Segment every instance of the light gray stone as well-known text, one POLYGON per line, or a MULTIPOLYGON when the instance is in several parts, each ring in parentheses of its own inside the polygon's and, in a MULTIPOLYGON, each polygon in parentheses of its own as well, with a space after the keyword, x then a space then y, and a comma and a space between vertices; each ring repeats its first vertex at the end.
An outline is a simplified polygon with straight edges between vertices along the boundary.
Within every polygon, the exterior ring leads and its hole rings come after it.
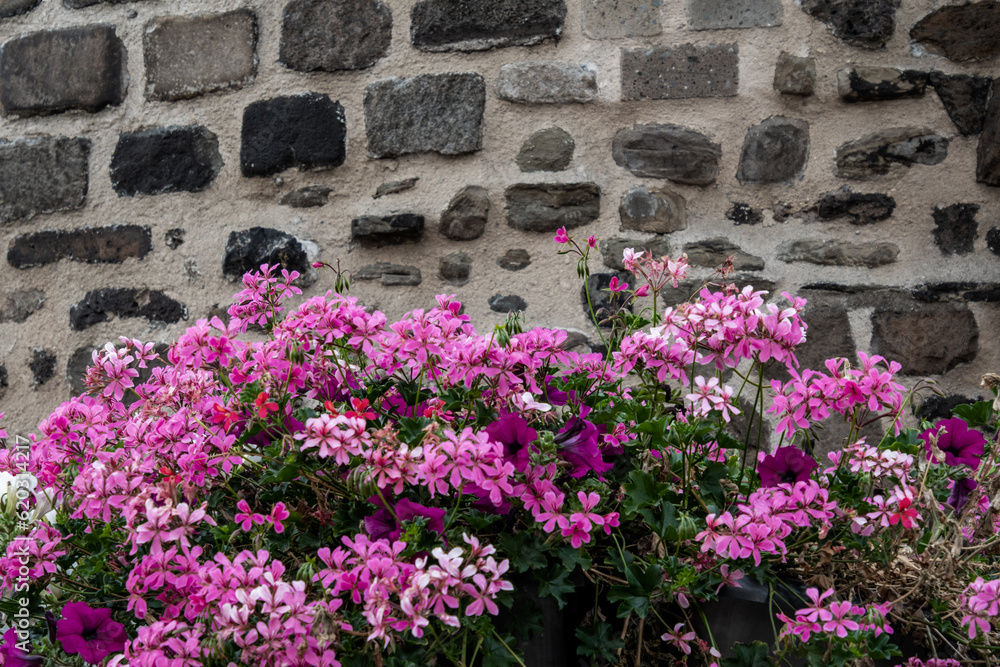
POLYGON ((927 73, 916 70, 903 70, 887 67, 865 66, 853 66, 839 70, 837 75, 838 91, 840 98, 847 102, 881 101, 923 96, 927 82, 927 73))
POLYGON ((908 167, 914 164, 935 165, 941 163, 947 156, 949 140, 936 134, 930 129, 915 127, 903 127, 884 130, 844 144, 837 149, 835 176, 847 179, 864 180, 888 173, 894 163, 908 167))
POLYGON ((660 15, 662 0, 583 0, 583 33, 591 39, 613 39, 631 37, 647 37, 660 34, 662 30, 660 15))
POLYGON ((488 219, 490 202, 487 190, 480 186, 466 186, 453 197, 447 208, 442 214, 439 230, 441 234, 450 239, 462 241, 473 240, 480 237, 484 232, 488 219))
POLYGON ((591 64, 565 63, 550 61, 526 62, 509 63, 502 66, 495 87, 497 96, 505 100, 518 103, 537 104, 585 103, 592 102, 598 95, 597 68, 591 64))
POLYGON ((618 165, 641 177, 664 178, 678 183, 696 185, 708 185, 714 182, 718 176, 721 147, 702 133, 677 125, 648 124, 618 131, 613 140, 613 158, 618 165))
POLYGON ((518 271, 526 267, 531 264, 531 259, 527 250, 521 249, 509 249, 501 258, 497 260, 498 265, 502 268, 509 271, 518 271))
POLYGON ((783 94, 802 96, 811 96, 814 92, 817 76, 816 62, 815 58, 794 56, 782 50, 776 63, 773 88, 783 94))
POLYGON ((671 246, 668 239, 664 237, 656 237, 646 240, 616 237, 599 241, 598 248, 602 255, 604 266, 621 271, 625 270, 623 262, 623 253, 625 249, 631 248, 637 253, 650 252, 653 257, 658 258, 671 255, 671 246))
POLYGON ((0 224, 29 219, 38 214, 78 209, 84 206, 88 189, 88 163, 91 144, 89 139, 61 137, 42 137, 13 141, 0 141, 0 224))
POLYGON ((448 283, 455 286, 462 286, 468 283, 471 272, 472 262, 470 257, 465 252, 453 252, 439 259, 439 276, 448 283))
POLYGON ((572 159, 575 148, 575 142, 569 134, 560 128, 554 127, 538 131, 531 135, 522 146, 515 160, 522 172, 546 171, 561 171, 568 167, 572 159))
POLYGON ((516 184, 505 189, 507 216, 507 222, 510 227, 523 231, 542 232, 552 232, 562 227, 569 229, 584 225, 597 219, 600 212, 600 188, 594 183, 577 183, 573 184, 553 183, 542 183, 538 184, 516 184))
POLYGON ((292 0, 284 8, 279 61, 290 69, 303 72, 352 70, 369 68, 387 54, 391 42, 392 18, 390 8, 380 0, 292 0))
POLYGON ((782 0, 686 0, 688 27, 695 30, 732 29, 781 26, 783 18, 782 0))
POLYGON ((42 307, 46 299, 45 293, 41 290, 33 288, 25 288, 0 293, 0 323, 10 322, 17 323, 24 323, 28 317, 42 307))
POLYGON ((726 238, 714 238, 685 244, 684 251, 688 256, 688 261, 693 266, 715 269, 722 265, 728 257, 732 257, 734 268, 740 271, 758 271, 764 269, 765 263, 763 259, 745 252, 726 238))
POLYGON ((622 96, 624 100, 655 99, 676 99, 736 96, 738 91, 739 71, 738 45, 734 44, 708 45, 679 44, 675 45, 634 49, 623 49, 621 60, 622 96))
POLYGON ((400 265, 383 262, 379 262, 364 267, 354 274, 354 279, 367 281, 372 280, 379 280, 383 286, 414 286, 422 284, 422 277, 419 268, 407 265, 400 265))
POLYGON ((738 180, 742 183, 766 183, 787 182, 801 178, 805 170, 809 152, 809 126, 805 120, 776 116, 772 116, 749 130, 746 136, 737 173, 738 180))
POLYGON ((665 189, 651 190, 642 185, 628 190, 623 197, 619 209, 622 229, 663 234, 687 229, 686 200, 682 195, 665 189))
POLYGON ((782 242, 777 249, 777 259, 786 262, 803 262, 821 265, 858 266, 872 268, 896 262, 899 252, 899 247, 892 243, 882 242, 853 243, 835 240, 809 239, 800 239, 782 242))

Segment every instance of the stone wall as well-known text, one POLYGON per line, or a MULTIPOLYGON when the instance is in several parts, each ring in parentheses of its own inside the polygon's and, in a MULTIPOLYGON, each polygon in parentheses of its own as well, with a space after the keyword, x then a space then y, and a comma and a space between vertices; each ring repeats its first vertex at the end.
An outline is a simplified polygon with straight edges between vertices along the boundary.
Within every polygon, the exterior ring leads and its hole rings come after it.
POLYGON ((561 225, 603 239, 591 286, 607 285, 628 246, 688 255, 699 279, 732 254, 741 280, 809 296, 810 340, 802 361, 866 348, 900 360, 910 381, 930 374, 947 393, 975 397, 980 373, 1000 370, 1000 346, 988 333, 1000 330, 1000 96, 989 96, 1000 45, 1000 2, 949 5, 931 0, 149 0, 0 0, 0 233, 8 251, 0 270, 0 407, 9 430, 26 430, 81 387, 79 376, 93 348, 122 335, 163 342, 199 318, 224 313, 241 273, 267 260, 300 270, 306 296, 332 288, 333 276, 309 268, 316 257, 354 271, 354 294, 392 316, 431 304, 436 293, 458 293, 477 326, 484 331, 521 308, 529 324, 573 328, 581 345, 597 339, 583 309, 572 260, 554 255, 552 232, 561 225))

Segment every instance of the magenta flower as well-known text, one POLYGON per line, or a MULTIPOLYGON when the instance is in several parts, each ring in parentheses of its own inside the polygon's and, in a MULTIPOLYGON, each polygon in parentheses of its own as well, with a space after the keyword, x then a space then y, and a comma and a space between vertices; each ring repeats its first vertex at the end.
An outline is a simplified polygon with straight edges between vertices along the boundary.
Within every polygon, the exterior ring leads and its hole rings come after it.
POLYGON ((757 471, 760 478, 762 486, 773 487, 783 483, 794 484, 801 481, 807 481, 811 473, 819 465, 814 459, 795 447, 779 447, 773 455, 766 455, 758 465, 757 471))
POLYGON ((562 227, 557 230, 553 240, 559 244, 564 244, 569 243, 570 240, 565 227, 562 227))
POLYGON ((967 503, 973 491, 977 488, 978 484, 974 479, 969 478, 965 478, 954 482, 951 492, 946 504, 952 507, 956 513, 960 513, 967 503))
POLYGON ((444 527, 444 518, 448 511, 444 509, 427 507, 404 498, 399 501, 394 507, 395 517, 386 508, 382 507, 373 515, 365 518, 365 528, 372 540, 383 539, 396 540, 403 534, 403 523, 421 516, 427 519, 426 528, 443 535, 444 527))
POLYGON ((613 468, 612 464, 605 462, 602 457, 599 446, 599 430, 592 422, 573 416, 567 421, 566 426, 555 435, 554 441, 557 446, 560 456, 573 466, 569 474, 573 477, 582 477, 592 470, 599 474, 613 468))
POLYGON ((974 469, 978 468, 984 452, 985 438, 979 431, 970 430, 964 420, 956 418, 939 421, 936 426, 921 433, 918 437, 924 441, 928 459, 932 459, 936 463, 940 463, 932 456, 930 440, 934 435, 938 436, 937 445, 945 455, 945 463, 951 466, 966 465, 974 469))
POLYGON ((5 667, 36 667, 41 665, 44 659, 40 656, 32 656, 17 648, 18 640, 15 629, 9 629, 3 636, 3 642, 0 646, 0 663, 5 667))
POLYGON ((290 514, 283 502, 277 502, 274 506, 270 515, 265 517, 266 521, 272 524, 276 533, 280 534, 284 531, 284 527, 282 521, 289 518, 290 514))
POLYGON ((99 664, 108 654, 122 652, 125 646, 126 635, 123 624, 111 620, 111 609, 94 609, 83 602, 72 602, 65 605, 62 611, 62 619, 57 622, 57 639, 62 645, 64 651, 69 654, 79 654, 84 661, 90 664, 99 664))
POLYGON ((517 470, 524 471, 529 461, 530 451, 530 445, 537 440, 537 431, 529 426, 527 421, 517 414, 511 413, 503 413, 498 420, 488 425, 485 430, 492 441, 502 444, 504 448, 504 459, 512 462, 517 470))

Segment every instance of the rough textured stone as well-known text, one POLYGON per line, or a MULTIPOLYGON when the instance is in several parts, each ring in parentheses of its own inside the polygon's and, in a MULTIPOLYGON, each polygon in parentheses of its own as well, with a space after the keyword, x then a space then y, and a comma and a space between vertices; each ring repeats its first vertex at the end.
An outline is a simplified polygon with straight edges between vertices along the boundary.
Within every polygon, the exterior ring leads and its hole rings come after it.
POLYGON ((55 353, 41 348, 33 348, 31 358, 28 363, 29 368, 32 373, 32 387, 36 388, 44 384, 54 376, 56 363, 57 359, 55 353))
POLYGON ((88 165, 91 143, 88 139, 61 137, 41 137, 14 141, 0 141, 0 224, 29 219, 40 213, 48 213, 83 208, 88 190, 88 165))
POLYGON ((595 183, 557 184, 517 184, 506 188, 505 193, 508 225, 515 229, 536 232, 552 232, 561 227, 574 228, 591 222, 599 217, 600 207, 600 189, 595 183))
POLYGON ((313 185, 283 194, 279 200, 279 205, 285 205, 295 208, 304 208, 321 207, 328 203, 328 197, 333 189, 323 186, 313 185))
POLYGON ((187 307, 157 290, 142 290, 131 288, 101 288, 87 293, 84 299, 70 307, 69 313, 71 330, 81 331, 97 323, 108 321, 110 314, 122 318, 145 318, 152 323, 174 324, 187 317, 187 307))
POLYGON ((378 186, 372 199, 377 199, 383 196, 393 194, 397 194, 412 189, 416 184, 420 177, 413 177, 404 180, 385 183, 378 186))
POLYGON ((352 276, 358 280, 379 280, 383 286, 413 286, 420 285, 422 281, 422 275, 418 267, 406 265, 399 265, 383 262, 365 266, 352 276))
POLYGON ((682 230, 687 228, 686 200, 682 195, 665 189, 651 191, 644 186, 638 186, 627 191, 623 197, 619 209, 622 229, 663 234, 682 230))
POLYGON ((245 272, 257 271, 262 264, 266 263, 270 265, 278 264, 283 269, 299 272, 300 276, 296 284, 309 285, 317 279, 316 271, 311 265, 318 255, 318 250, 314 243, 297 238, 287 233, 271 228, 253 227, 247 230, 230 232, 227 240, 223 265, 223 275, 231 281, 241 280, 245 272))
POLYGON ((838 93, 845 102, 883 101, 922 96, 924 94, 928 76, 926 72, 915 70, 904 70, 888 67, 864 66, 854 66, 840 69, 837 74, 838 93))
POLYGON ((0 18, 7 18, 23 14, 33 9, 40 4, 41 0, 0 0, 0 18))
POLYGON ((37 32, 8 40, 0 48, 0 105, 3 115, 29 116, 62 112, 72 108, 95 112, 109 105, 118 105, 124 100, 127 87, 126 50, 112 26, 98 24, 87 26, 37 32))
POLYGON ((759 209, 755 209, 748 204, 736 202, 732 206, 726 213, 726 217, 731 220, 737 225, 756 225, 763 222, 763 214, 759 209))
POLYGON ((439 276, 448 283, 455 286, 460 286, 464 285, 468 282, 471 272, 472 262, 469 256, 463 252, 453 252, 439 259, 439 276))
POLYGON ((677 45, 636 49, 623 49, 621 59, 622 95, 624 100, 653 99, 675 99, 737 96, 739 69, 738 45, 732 44, 698 46, 691 44, 677 45))
POLYGON ((809 326, 807 339, 795 352, 801 368, 825 370, 825 359, 836 357, 855 358, 857 347, 851 333, 848 311, 844 306, 831 300, 824 300, 809 293, 807 306, 802 316, 809 326))
POLYGON ((913 298, 922 302, 984 302, 995 303, 1000 302, 1000 283, 952 282, 942 283, 925 283, 916 287, 912 291, 913 298))
POLYGON ((452 155, 477 151, 482 148, 483 118, 485 107, 485 81, 478 73, 447 73, 422 75, 410 78, 394 78, 377 81, 365 87, 364 108, 368 155, 373 158, 394 157, 410 153, 431 152, 452 155))
POLYGON ((502 99, 516 103, 539 104, 583 103, 591 102, 597 97, 598 91, 596 66, 589 64, 574 64, 549 61, 526 62, 509 63, 502 66, 495 85, 496 95, 502 99))
POLYGON ((294 166, 304 169, 332 168, 342 165, 346 156, 346 126, 343 107, 326 96, 312 92, 301 95, 273 98, 252 103, 244 109, 241 139, 241 169, 244 176, 259 176, 272 175, 294 166))
POLYGON ((446 209, 442 214, 439 229, 441 234, 450 239, 464 241, 479 238, 484 232, 487 223, 490 204, 488 193, 484 187, 471 185, 465 187, 454 196, 446 209))
POLYGON ((737 173, 738 180, 742 183, 762 183, 787 182, 801 178, 805 170, 809 152, 809 125, 805 120, 773 116, 750 128, 745 138, 737 173))
POLYGON ((992 227, 986 234, 986 242, 988 250, 994 254, 1000 257, 1000 227, 992 227))
POLYGON ((708 185, 714 182, 718 176, 721 147, 699 132, 678 125, 647 124, 619 130, 613 139, 613 158, 618 165, 641 177, 664 178, 678 183, 696 185, 708 185))
POLYGON ((92 355, 93 351, 102 349, 98 347, 85 346, 76 349, 70 356, 67 362, 66 373, 67 381, 69 385, 71 394, 75 396, 83 394, 86 389, 84 381, 88 367, 92 364, 92 355))
POLYGON ((531 259, 527 250, 521 249, 509 249, 502 257, 497 260, 498 265, 505 270, 512 271, 519 271, 531 264, 531 259))
POLYGON ((889 172, 894 163, 908 167, 914 164, 935 165, 941 163, 947 156, 949 140, 936 134, 931 130, 917 127, 904 127, 884 130, 844 144, 837 149, 835 176, 847 179, 866 180, 889 172))
POLYGON ((566 13, 565 0, 471 0, 459 4, 451 0, 420 0, 411 9, 411 42, 418 49, 424 51, 479 51, 512 46, 531 46, 561 35, 566 13))
POLYGON ((217 136, 204 127, 195 126, 156 128, 120 135, 111 163, 110 169, 112 185, 119 196, 153 195, 183 192, 203 192, 217 176, 223 165, 217 136))
POLYGON ((175 250, 184 243, 184 238, 186 233, 184 229, 180 228, 171 228, 165 234, 165 243, 171 250, 175 250))
POLYGON ((7 392, 9 385, 8 371, 4 365, 0 364, 0 399, 1 401, 7 392))
POLYGON ((862 266, 872 268, 896 262, 900 249, 895 244, 884 242, 853 243, 835 240, 807 239, 784 241, 777 248, 777 259, 786 262, 804 262, 821 265, 862 266))
POLYGON ((983 399, 979 397, 973 398, 955 394, 940 396, 932 394, 926 397, 920 405, 915 411, 915 415, 920 419, 935 422, 942 419, 946 419, 952 416, 952 411, 960 405, 977 403, 976 402, 983 399))
POLYGON ((53 263, 65 258, 75 261, 90 263, 121 263, 127 258, 143 259, 152 249, 152 236, 150 227, 134 225, 113 225, 109 226, 64 231, 60 230, 41 231, 15 237, 10 243, 7 252, 7 261, 12 267, 20 269, 53 263))
POLYGON ((101 4, 123 4, 141 1, 139 0, 61 0, 64 7, 71 9, 77 9, 84 8, 101 4))
POLYGON ((965 305, 948 303, 936 304, 922 304, 901 302, 882 309, 875 309, 871 318, 873 331, 871 348, 874 353, 899 362, 902 366, 901 373, 908 375, 942 374, 962 363, 973 361, 978 351, 979 330, 973 313, 965 305))
POLYGON ((622 292, 614 293, 607 291, 610 285, 612 277, 617 277, 620 282, 634 282, 632 275, 622 271, 590 274, 585 285, 581 286, 581 301, 584 313, 589 320, 593 315, 602 326, 611 326, 605 322, 606 318, 618 312, 623 306, 628 308, 627 303, 630 296, 622 292))
POLYGON ((779 26, 782 24, 783 14, 781 0, 728 0, 724 3, 717 0, 686 0, 688 27, 694 30, 732 29, 779 26))
POLYGON ((569 134, 560 128, 554 127, 538 131, 531 135, 522 145, 516 159, 516 163, 523 172, 546 171, 561 171, 568 167, 572 159, 575 148, 575 142, 569 134))
POLYGON ((599 241, 598 248, 602 255, 604 266, 621 271, 625 270, 623 262, 623 253, 626 248, 631 248, 638 253, 650 252, 655 259, 671 255, 671 247, 669 241, 663 237, 655 237, 647 240, 638 239, 618 238, 603 239, 599 241))
POLYGON ((46 296, 43 291, 33 288, 26 288, 5 292, 0 292, 0 323, 10 322, 17 323, 24 323, 29 316, 40 309, 46 300, 46 296))
POLYGON ((773 83, 773 88, 783 94, 802 96, 811 96, 814 92, 817 76, 816 62, 814 57, 798 57, 782 51, 779 55, 776 65, 773 83))
POLYGON ((391 42, 392 18, 389 7, 380 0, 292 0, 284 7, 279 60, 285 67, 302 72, 352 70, 369 68, 387 54, 391 42))
POLYGON ((935 243, 944 255, 958 254, 962 255, 971 253, 974 249, 974 242, 978 237, 978 224, 975 217, 980 208, 978 204, 957 203, 943 208, 934 207, 932 215, 935 223, 933 234, 935 243))
POLYGON ((973 76, 963 74, 947 75, 937 71, 931 71, 928 80, 935 90, 946 111, 960 133, 966 137, 982 132, 993 78, 973 76))
POLYGON ((238 89, 253 82, 257 66, 257 16, 247 8, 227 13, 189 17, 161 17, 148 23, 143 36, 144 58, 146 69, 146 98, 156 100, 179 100, 217 91, 238 89))
POLYGON ((977 2, 941 7, 923 18, 910 30, 910 38, 920 43, 933 52, 941 54, 954 61, 985 60, 1000 54, 1000 3, 989 0, 984 2, 977 2))
POLYGON ((1000 186, 1000 95, 993 95, 989 101, 982 132, 979 138, 977 149, 976 181, 993 186, 1000 186))
POLYGON ((424 216, 411 213, 405 213, 381 217, 367 216, 353 219, 351 225, 351 239, 364 247, 378 247, 386 245, 394 245, 419 241, 423 234, 425 223, 424 216))
POLYGON ((582 21, 584 34, 591 39, 613 39, 631 37, 645 37, 657 35, 662 32, 662 25, 659 18, 662 0, 583 0, 583 14, 582 21))
POLYGON ((880 193, 861 193, 853 192, 849 187, 845 186, 836 192, 825 194, 814 206, 819 220, 833 220, 847 217, 850 224, 859 225, 866 225, 887 219, 891 216, 896 206, 896 202, 893 197, 880 193))
POLYGON ((500 313, 506 313, 526 310, 527 306, 527 302, 522 297, 515 295, 506 295, 496 294, 488 299, 488 305, 492 311, 500 313))
POLYGON ((802 0, 801 7, 806 13, 823 22, 830 28, 834 35, 852 45, 867 48, 881 48, 887 43, 894 33, 896 21, 896 13, 901 0, 802 0))
POLYGON ((732 257, 735 270, 744 271, 758 271, 764 269, 765 263, 762 258, 748 254, 725 238, 713 238, 689 243, 684 246, 684 251, 688 256, 688 260, 691 265, 715 269, 722 265, 728 257, 732 257))

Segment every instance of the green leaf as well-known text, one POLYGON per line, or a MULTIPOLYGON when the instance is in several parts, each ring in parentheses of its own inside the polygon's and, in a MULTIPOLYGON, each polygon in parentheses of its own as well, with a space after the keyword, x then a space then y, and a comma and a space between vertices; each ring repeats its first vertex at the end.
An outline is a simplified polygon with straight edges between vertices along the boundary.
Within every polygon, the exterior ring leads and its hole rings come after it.
POLYGON ((955 416, 959 417, 968 423, 969 427, 977 427, 989 424, 992 420, 993 414, 992 401, 982 401, 972 404, 964 404, 956 406, 952 411, 955 416))
POLYGON ((729 475, 729 468, 725 463, 717 462, 711 462, 706 465, 703 473, 698 479, 698 485, 703 492, 709 494, 715 501, 718 506, 723 506, 726 501, 726 494, 719 481, 729 475))
POLYGON ((507 667, 521 663, 523 655, 516 647, 514 636, 508 634, 503 636, 503 643, 492 633, 485 635, 481 648, 482 662, 482 667, 507 667), (510 652, 515 651, 516 656, 510 652))
POLYGON ((675 506, 665 499, 661 499, 655 508, 647 508, 643 509, 639 512, 648 526, 655 531, 660 538, 665 541, 673 542, 677 541, 678 537, 677 529, 678 525, 675 506))
POLYGON ((631 481, 624 484, 625 496, 622 507, 627 515, 632 516, 641 508, 651 505, 657 502, 659 495, 656 482, 652 476, 640 470, 634 470, 628 475, 631 481))
POLYGON ((770 651, 768 645, 759 641, 755 641, 750 644, 735 643, 732 648, 736 656, 724 659, 721 662, 722 667, 769 667, 775 664, 770 657, 770 651))
POLYGON ((293 462, 283 467, 275 476, 275 481, 280 482, 287 482, 292 480, 299 476, 301 466, 298 462, 293 462))
POLYGON ((641 574, 632 568, 624 569, 629 586, 612 586, 608 593, 608 599, 613 602, 620 602, 617 614, 620 619, 634 612, 641 618, 645 618, 650 608, 650 598, 662 581, 662 570, 659 565, 649 564, 641 574))
POLYGON ((593 628, 577 627, 575 634, 580 643, 577 648, 578 655, 591 657, 602 663, 617 663, 617 650, 624 647, 625 643, 615 634, 611 625, 607 623, 598 621, 593 628))
POLYGON ((560 610, 566 607, 567 601, 564 597, 575 590, 574 584, 567 581, 570 572, 562 570, 558 575, 550 579, 539 579, 539 586, 538 593, 540 597, 553 597, 556 601, 560 610))
POLYGON ((577 564, 584 570, 588 570, 592 565, 592 560, 589 554, 581 548, 575 549, 563 546, 557 549, 557 554, 561 561, 564 568, 569 572, 575 571, 577 564))
POLYGON ((548 564, 543 550, 544 546, 533 534, 525 532, 514 534, 502 532, 497 541, 500 550, 508 557, 511 568, 515 571, 521 573, 532 570, 545 568, 548 564))

